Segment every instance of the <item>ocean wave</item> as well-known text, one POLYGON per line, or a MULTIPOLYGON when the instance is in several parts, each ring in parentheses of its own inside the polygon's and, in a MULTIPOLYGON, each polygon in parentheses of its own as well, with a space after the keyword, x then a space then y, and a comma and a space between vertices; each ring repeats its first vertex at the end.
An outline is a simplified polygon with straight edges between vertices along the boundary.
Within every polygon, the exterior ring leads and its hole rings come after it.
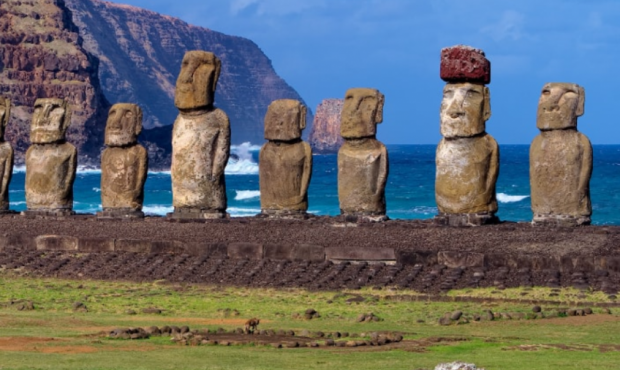
POLYGON ((253 145, 249 142, 245 142, 239 145, 232 145, 231 147, 231 151, 235 153, 242 151, 243 152, 250 151, 248 152, 253 152, 260 151, 261 147, 260 145, 253 145))
POLYGON ((258 174, 259 170, 258 164, 252 160, 242 159, 236 160, 230 159, 225 169, 225 175, 254 175, 258 174))
POLYGON ((151 205, 149 206, 143 206, 143 211, 146 215, 153 216, 164 216, 168 213, 169 213, 173 212, 174 208, 175 207, 163 205, 151 205))
POLYGON ((497 196, 497 200, 501 203, 512 203, 519 202, 525 199, 531 197, 528 195, 510 195, 503 193, 498 193, 497 196))
POLYGON ((101 189, 97 187, 93 187, 92 190, 95 192, 101 192, 101 189))
POLYGON ((10 202, 10 206, 14 206, 25 205, 26 203, 26 201, 18 201, 16 202, 10 202))
POLYGON ((231 217, 249 217, 254 216, 260 213, 261 211, 260 209, 248 208, 229 207, 227 210, 231 217))
POLYGON ((247 200, 256 198, 260 197, 260 191, 256 190, 236 190, 236 195, 234 199, 237 200, 247 200))

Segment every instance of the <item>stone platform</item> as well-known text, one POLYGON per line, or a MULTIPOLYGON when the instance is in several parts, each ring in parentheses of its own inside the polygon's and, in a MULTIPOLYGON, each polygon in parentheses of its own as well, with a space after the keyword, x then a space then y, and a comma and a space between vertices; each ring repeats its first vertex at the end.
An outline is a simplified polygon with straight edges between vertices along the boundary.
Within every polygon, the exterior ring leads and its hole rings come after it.
POLYGON ((317 289, 355 288, 365 286, 397 286, 432 293, 467 287, 572 286, 582 289, 602 290, 609 294, 617 293, 620 282, 620 227, 603 227, 593 226, 573 228, 534 227, 526 223, 509 223, 473 228, 458 228, 438 226, 431 221, 396 220, 382 223, 353 223, 330 217, 314 217, 308 220, 278 220, 255 218, 241 218, 185 223, 168 222, 165 218, 148 217, 141 221, 114 221, 98 222, 94 216, 77 215, 57 220, 26 219, 20 216, 0 216, 0 266, 41 275, 74 278, 114 279, 143 281, 165 279, 171 281, 212 284, 276 287, 295 286, 317 289))

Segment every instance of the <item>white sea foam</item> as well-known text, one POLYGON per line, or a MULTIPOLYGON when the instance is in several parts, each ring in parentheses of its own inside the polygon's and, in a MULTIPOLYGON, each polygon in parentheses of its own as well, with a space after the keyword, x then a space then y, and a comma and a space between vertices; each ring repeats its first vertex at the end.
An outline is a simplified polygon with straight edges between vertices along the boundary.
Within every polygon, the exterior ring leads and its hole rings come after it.
POLYGON ((101 192, 101 189, 97 187, 93 187, 92 190, 95 192, 101 192))
POLYGON ((24 205, 27 203, 24 201, 19 201, 17 202, 10 202, 10 206, 15 206, 24 205))
POLYGON ((254 216, 260 213, 262 211, 259 209, 247 208, 229 207, 227 210, 231 217, 245 217, 254 216))
POLYGON ((153 216, 164 216, 168 213, 169 213, 173 212, 174 208, 172 206, 164 205, 151 205, 149 206, 145 206, 143 207, 143 211, 146 215, 153 216))
POLYGON ((512 203, 519 202, 527 198, 529 198, 529 195, 510 195, 503 193, 498 193, 497 196, 497 200, 501 203, 512 203))
POLYGON ((254 190, 236 190, 236 193, 235 200, 247 200, 256 198, 260 197, 260 191, 254 190))
POLYGON ((231 147, 231 151, 236 152, 240 150, 254 152, 261 150, 261 146, 257 145, 253 145, 249 142, 245 142, 240 145, 236 146, 237 145, 232 145, 231 147))
POLYGON ((225 174, 230 175, 253 175, 258 174, 259 169, 258 167, 258 163, 254 162, 252 154, 253 151, 260 150, 260 146, 254 146, 247 142, 237 146, 231 147, 231 151, 234 156, 231 156, 225 169, 225 174))

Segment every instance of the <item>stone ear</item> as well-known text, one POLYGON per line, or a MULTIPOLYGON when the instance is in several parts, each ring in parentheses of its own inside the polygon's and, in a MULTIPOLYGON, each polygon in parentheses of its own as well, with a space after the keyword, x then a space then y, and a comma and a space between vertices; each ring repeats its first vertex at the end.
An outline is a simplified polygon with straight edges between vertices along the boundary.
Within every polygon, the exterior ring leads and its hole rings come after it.
POLYGON ((217 83, 220 76, 221 70, 221 61, 216 57, 214 57, 215 69, 214 73, 213 84, 211 87, 212 90, 210 91, 216 91, 217 83))
POLYGON ((62 130, 63 132, 67 130, 71 123, 72 114, 71 107, 67 99, 63 99, 63 108, 65 112, 64 119, 62 126, 62 130))
POLYGON ((489 88, 485 86, 484 89, 484 93, 483 114, 483 118, 485 122, 491 117, 491 111, 490 96, 490 92, 489 88))
POLYGON ((375 116, 375 124, 379 124, 383 122, 383 113, 385 97, 384 94, 378 92, 377 100, 377 108, 375 116))
POLYGON ((136 105, 135 106, 135 114, 136 120, 135 129, 135 133, 136 137, 141 133, 143 126, 142 128, 143 116, 143 112, 140 106, 136 105))
POLYGON ((305 129, 307 124, 306 120, 307 114, 307 107, 303 105, 300 105, 300 124, 299 126, 301 130, 305 129))
POLYGON ((585 91, 584 87, 580 86, 578 86, 579 95, 577 108, 576 111, 576 116, 579 117, 583 115, 585 111, 585 91))

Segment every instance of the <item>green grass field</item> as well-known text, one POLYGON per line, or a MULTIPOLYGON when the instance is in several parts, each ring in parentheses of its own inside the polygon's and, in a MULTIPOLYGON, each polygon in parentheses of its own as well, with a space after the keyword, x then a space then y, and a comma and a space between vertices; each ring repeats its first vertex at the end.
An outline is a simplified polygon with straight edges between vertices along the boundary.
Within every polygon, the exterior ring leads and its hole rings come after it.
POLYGON ((592 315, 581 317, 557 317, 557 308, 592 307, 575 301, 604 302, 607 298, 601 294, 564 290, 551 297, 549 289, 508 289, 503 291, 479 290, 450 292, 450 296, 477 296, 487 301, 475 303, 399 301, 388 296, 416 295, 413 291, 370 290, 333 292, 313 292, 295 289, 275 290, 169 284, 165 282, 143 283, 73 281, 19 277, 1 273, 0 278, 0 369, 333 369, 432 369, 439 363, 459 360, 474 363, 487 369, 595 369, 620 367, 620 307, 609 314, 594 306, 592 315), (396 347, 320 348, 279 349, 251 344, 236 346, 183 346, 175 344, 167 336, 133 341, 107 338, 104 333, 115 327, 179 326, 186 325, 193 329, 238 328, 250 317, 261 318, 259 329, 336 332, 345 332, 363 335, 375 331, 399 331, 406 339, 396 347), (515 316, 531 316, 532 303, 503 303, 506 298, 557 300, 559 305, 541 305, 550 318, 474 321, 473 316, 489 309, 495 313, 506 312, 515 316), (469 323, 440 326, 437 320, 446 313, 461 309, 469 323), (357 324, 357 315, 372 312, 383 321, 357 324), (317 310, 322 317, 310 320, 295 317, 309 308, 317 310), (163 309, 162 314, 143 314, 142 309, 152 307, 163 309), (83 302, 88 312, 73 311, 74 302, 83 302), (25 301, 33 301, 35 310, 19 310, 25 301))

